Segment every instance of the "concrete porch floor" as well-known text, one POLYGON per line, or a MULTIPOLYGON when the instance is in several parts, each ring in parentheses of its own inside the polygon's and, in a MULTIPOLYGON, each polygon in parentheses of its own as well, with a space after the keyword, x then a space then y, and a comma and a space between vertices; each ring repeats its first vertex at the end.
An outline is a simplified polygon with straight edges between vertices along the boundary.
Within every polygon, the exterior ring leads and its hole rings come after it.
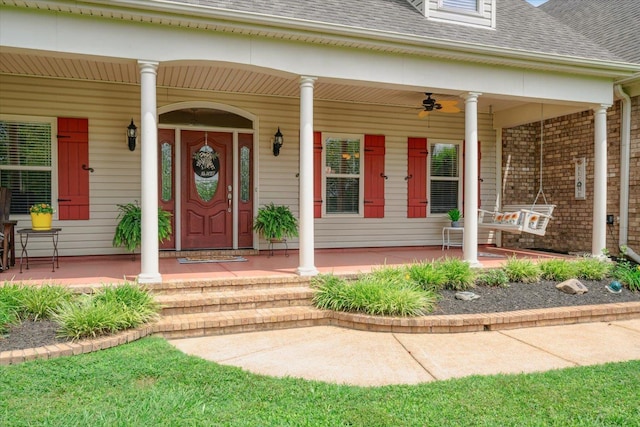
MULTIPOLYGON (((16 265, 0 273, 0 280, 13 282, 82 285, 112 284, 135 280, 140 271, 140 254, 135 255, 135 261, 131 255, 72 257, 59 257, 59 267, 52 271, 51 258, 42 258, 30 259, 28 271, 24 260, 22 274, 20 270, 20 257, 17 253, 16 265)), ((159 260, 159 269, 163 281, 258 277, 295 276, 299 262, 297 250, 289 250, 289 256, 285 256, 283 250, 276 250, 273 256, 269 256, 269 251, 263 251, 255 255, 242 255, 247 261, 231 262, 180 264, 176 258, 163 253, 159 260)), ((317 249, 315 256, 315 264, 320 273, 348 274, 367 272, 385 265, 391 266, 446 257, 462 258, 462 250, 458 248, 443 250, 438 246, 423 246, 421 247, 396 247, 341 249, 317 249)), ((478 258, 483 267, 497 267, 503 263, 511 256, 536 260, 561 257, 562 255, 536 251, 489 247, 479 247, 478 258)))

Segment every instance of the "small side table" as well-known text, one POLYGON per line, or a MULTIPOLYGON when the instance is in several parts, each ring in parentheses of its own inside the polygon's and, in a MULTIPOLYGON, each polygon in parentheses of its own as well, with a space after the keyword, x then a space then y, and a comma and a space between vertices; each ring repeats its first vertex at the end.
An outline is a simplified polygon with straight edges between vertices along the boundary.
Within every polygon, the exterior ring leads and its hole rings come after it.
POLYGON ((464 247, 464 227, 452 227, 446 226, 448 227, 443 227, 442 232, 442 250, 446 249, 450 249, 450 247, 464 247), (451 232, 460 232, 461 236, 460 242, 451 242, 451 232))
POLYGON ((269 242, 269 257, 273 256, 274 254, 274 244, 284 244, 285 248, 285 256, 287 257, 289 256, 288 251, 288 245, 287 240, 288 239, 284 238, 279 240, 275 239, 270 239, 269 242))
POLYGON ((52 239, 53 250, 52 259, 52 272, 55 272, 55 267, 59 268, 59 261, 57 245, 58 241, 58 234, 61 230, 61 228, 52 228, 48 230, 21 229, 16 232, 20 235, 21 250, 20 265, 20 273, 22 273, 23 260, 26 256, 26 269, 29 269, 29 258, 27 250, 27 246, 29 241, 29 237, 51 237, 52 239))

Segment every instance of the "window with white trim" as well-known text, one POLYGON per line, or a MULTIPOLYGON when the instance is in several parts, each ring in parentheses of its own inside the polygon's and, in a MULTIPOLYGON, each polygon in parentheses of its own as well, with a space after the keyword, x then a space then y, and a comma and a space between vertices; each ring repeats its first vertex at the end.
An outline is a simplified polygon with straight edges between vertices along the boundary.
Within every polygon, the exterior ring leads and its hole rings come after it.
POLYGON ((326 214, 331 215, 335 214, 362 215, 363 211, 363 169, 362 165, 363 157, 363 135, 326 135, 323 142, 323 162, 324 168, 323 173, 324 209, 326 214))
POLYGON ((454 208, 459 208, 462 180, 461 181, 460 154, 460 143, 435 142, 430 144, 429 179, 429 199, 430 213, 435 214, 443 214, 454 208))
POLYGON ((56 126, 56 119, 39 118, 35 119, 23 118, 12 118, 0 117, 0 186, 12 189, 11 209, 10 214, 15 215, 28 215, 30 206, 37 203, 47 203, 52 204, 53 170, 53 162, 55 146, 53 139, 56 126))

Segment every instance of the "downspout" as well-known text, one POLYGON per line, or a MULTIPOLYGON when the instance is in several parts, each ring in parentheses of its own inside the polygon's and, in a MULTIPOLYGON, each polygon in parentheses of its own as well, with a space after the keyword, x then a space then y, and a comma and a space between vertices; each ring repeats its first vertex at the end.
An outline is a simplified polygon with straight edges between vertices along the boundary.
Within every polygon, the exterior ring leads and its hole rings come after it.
POLYGON ((629 196, 630 170, 629 166, 630 152, 630 134, 631 112, 631 99, 623 90, 621 84, 616 84, 614 87, 615 94, 621 99, 622 106, 621 111, 621 130, 620 187, 620 201, 619 246, 620 250, 625 252, 626 256, 634 261, 640 263, 640 256, 627 246, 628 240, 629 206, 629 196))

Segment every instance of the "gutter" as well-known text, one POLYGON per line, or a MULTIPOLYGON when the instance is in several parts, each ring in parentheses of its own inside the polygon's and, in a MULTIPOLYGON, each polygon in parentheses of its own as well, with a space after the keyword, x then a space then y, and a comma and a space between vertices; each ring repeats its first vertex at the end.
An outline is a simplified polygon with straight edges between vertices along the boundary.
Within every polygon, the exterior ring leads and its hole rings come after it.
POLYGON ((626 94, 619 83, 614 86, 614 92, 621 100, 622 105, 621 112, 621 128, 620 191, 620 200, 619 245, 620 251, 637 263, 640 263, 640 256, 627 246, 628 241, 629 223, 629 201, 630 169, 629 165, 630 155, 630 136, 631 114, 631 100, 628 94, 626 94))

